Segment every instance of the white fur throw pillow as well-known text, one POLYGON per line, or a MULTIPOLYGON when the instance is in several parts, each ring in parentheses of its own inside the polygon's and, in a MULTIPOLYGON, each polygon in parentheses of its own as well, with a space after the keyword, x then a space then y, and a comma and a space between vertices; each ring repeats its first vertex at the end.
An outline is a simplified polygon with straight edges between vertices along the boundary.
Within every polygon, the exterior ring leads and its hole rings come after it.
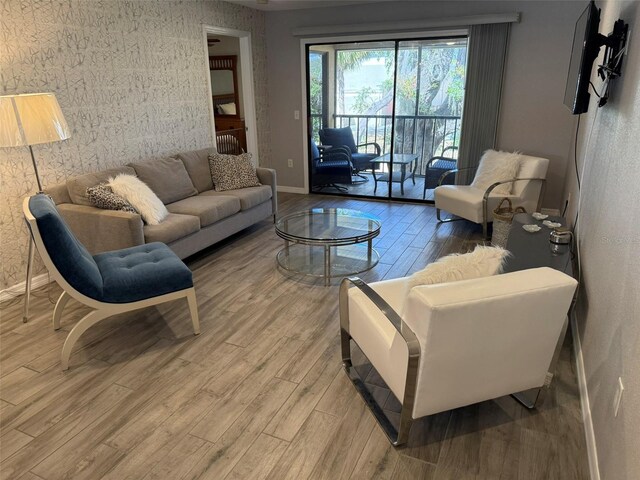
POLYGON ((118 195, 122 197, 132 205, 140 214, 145 222, 150 225, 156 225, 163 221, 169 214, 168 210, 154 192, 143 182, 133 175, 125 174, 120 174, 115 177, 109 178, 107 185, 118 195))
MULTIPOLYGON (((491 185, 496 182, 516 178, 520 166, 521 154, 517 152, 507 152, 491 150, 487 150, 482 157, 474 179, 471 185, 482 190, 486 190, 491 185)), ((513 183, 508 183, 497 186, 491 193, 507 195, 512 192, 513 183)))
POLYGON ((430 264, 422 270, 415 273, 409 278, 409 289, 419 285, 427 285, 452 282, 490 276, 501 273, 504 261, 510 255, 508 251, 499 247, 483 246, 476 246, 475 251, 464 254, 454 254, 443 257, 430 264))

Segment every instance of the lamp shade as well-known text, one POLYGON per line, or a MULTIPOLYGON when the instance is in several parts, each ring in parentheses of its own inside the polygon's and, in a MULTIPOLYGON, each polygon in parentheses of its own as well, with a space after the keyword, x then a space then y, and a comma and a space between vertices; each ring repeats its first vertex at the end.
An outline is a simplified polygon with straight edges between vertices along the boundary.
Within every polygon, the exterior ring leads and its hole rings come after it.
POLYGON ((54 94, 50 93, 29 94, 0 96, 0 147, 14 147, 46 143, 64 140, 70 137, 70 131, 54 94))

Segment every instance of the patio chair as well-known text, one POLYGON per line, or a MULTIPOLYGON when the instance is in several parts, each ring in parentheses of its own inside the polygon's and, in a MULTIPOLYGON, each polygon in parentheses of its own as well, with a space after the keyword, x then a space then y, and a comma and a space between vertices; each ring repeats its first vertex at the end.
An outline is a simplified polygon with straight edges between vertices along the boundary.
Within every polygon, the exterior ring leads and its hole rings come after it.
POLYGON ((110 316, 178 299, 187 298, 194 334, 199 334, 200 330, 195 291, 190 270, 165 244, 157 242, 99 254, 92 256, 73 234, 60 215, 52 199, 43 193, 24 199, 23 212, 38 252, 51 276, 63 290, 56 304, 53 315, 53 328, 59 330, 62 313, 70 297, 93 309, 72 328, 65 341, 61 355, 62 370, 67 370, 72 349, 77 340, 87 329, 110 316))
POLYGON ((566 324, 568 311, 577 285, 576 279, 554 269, 543 267, 487 277, 441 284, 417 286, 409 290, 409 277, 378 282, 369 285, 355 277, 343 280, 340 289, 340 321, 343 364, 351 380, 393 445, 398 446, 408 441, 412 420, 510 394, 529 408, 534 408, 543 396, 540 390, 531 402, 522 392, 549 386, 566 324), (398 426, 392 424, 357 372, 351 361, 351 339, 355 342, 402 405, 398 426))
MULTIPOLYGON (((457 164, 457 153, 458 147, 454 146, 449 146, 444 149, 440 155, 431 157, 428 161, 426 165, 425 177, 423 193, 423 199, 425 199, 427 189, 435 189, 438 185, 440 178, 445 172, 456 168, 457 164)), ((454 176, 447 176, 443 181, 443 185, 453 184, 454 180, 454 176)))
POLYGON ((318 191, 327 188, 333 188, 341 192, 347 192, 349 188, 339 184, 351 184, 352 180, 353 166, 351 162, 349 151, 345 148, 341 147, 324 148, 320 149, 313 140, 310 140, 312 181, 313 190, 318 191))
POLYGON ((514 205, 521 206, 529 213, 539 210, 544 193, 549 160, 544 158, 522 155, 518 172, 516 178, 502 179, 489 186, 485 191, 470 185, 445 185, 444 181, 448 176, 458 172, 473 170, 478 167, 456 168, 446 171, 441 177, 437 186, 434 191, 436 214, 438 222, 447 222, 465 219, 482 225, 484 238, 488 240, 488 223, 493 222, 491 213, 505 197, 510 199, 514 205), (511 194, 499 194, 492 192, 496 187, 508 183, 513 183, 511 194), (458 217, 445 219, 440 218, 442 209, 458 217))
POLYGON ((381 155, 381 146, 375 142, 372 142, 356 145, 351 127, 345 127, 341 128, 324 128, 319 130, 320 144, 335 147, 340 146, 347 147, 351 154, 351 161, 354 167, 354 173, 364 180, 369 180, 359 173, 364 170, 373 169, 374 165, 371 162, 371 160, 381 155), (358 148, 367 146, 374 146, 375 153, 358 152, 358 148))

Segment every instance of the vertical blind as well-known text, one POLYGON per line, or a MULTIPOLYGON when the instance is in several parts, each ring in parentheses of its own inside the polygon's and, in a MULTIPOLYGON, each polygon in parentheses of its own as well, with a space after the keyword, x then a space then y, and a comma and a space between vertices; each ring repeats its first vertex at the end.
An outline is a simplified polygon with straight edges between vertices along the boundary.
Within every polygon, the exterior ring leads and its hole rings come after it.
POLYGON ((458 168, 472 168, 457 175, 457 184, 468 184, 472 179, 483 151, 494 147, 497 130, 504 70, 510 23, 497 23, 493 24, 470 25, 469 30, 468 63, 459 155, 458 168))

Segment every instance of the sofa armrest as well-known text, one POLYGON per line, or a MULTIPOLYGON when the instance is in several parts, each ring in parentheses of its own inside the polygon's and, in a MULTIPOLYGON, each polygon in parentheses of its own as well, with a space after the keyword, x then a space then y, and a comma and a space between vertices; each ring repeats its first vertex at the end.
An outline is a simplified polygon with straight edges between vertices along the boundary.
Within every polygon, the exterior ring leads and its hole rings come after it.
POLYGON ((260 182, 264 185, 269 185, 272 189, 272 205, 273 215, 276 215, 278 206, 277 195, 276 170, 262 167, 258 167, 256 170, 256 173, 260 182))
POLYGON ((127 212, 101 209, 91 206, 64 203, 56 206, 60 213, 80 242, 93 254, 144 244, 143 223, 140 215, 127 212))

